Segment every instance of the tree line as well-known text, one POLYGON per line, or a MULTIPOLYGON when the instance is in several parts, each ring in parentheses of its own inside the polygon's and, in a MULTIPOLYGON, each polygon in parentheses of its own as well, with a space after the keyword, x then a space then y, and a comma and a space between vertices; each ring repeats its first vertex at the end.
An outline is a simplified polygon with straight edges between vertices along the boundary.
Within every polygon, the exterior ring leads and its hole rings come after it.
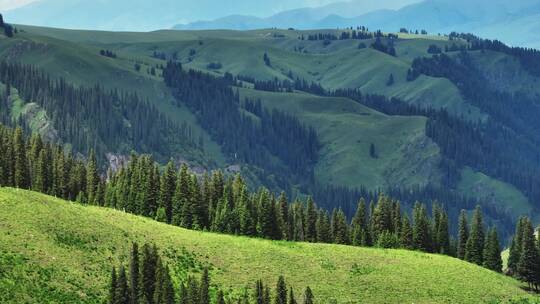
MULTIPOLYGON (((225 295, 221 288, 212 283, 208 267, 204 269, 199 279, 190 274, 186 279, 174 277, 167 264, 159 253, 158 248, 154 245, 144 244, 141 249, 137 243, 133 243, 128 266, 122 264, 118 267, 112 267, 109 289, 108 304, 135 304, 139 303, 150 304, 172 304, 176 303, 185 304, 222 304, 234 302, 245 304, 253 303, 258 304, 298 304, 292 287, 288 288, 283 276, 279 276, 274 292, 260 280, 256 281, 253 285, 253 291, 251 295, 245 290, 240 296, 230 295, 225 295)), ((316 301, 311 290, 308 286, 304 293, 302 304, 312 304, 316 301)))
POLYGON ((118 153, 128 154, 132 149, 144 153, 152 153, 157 157, 169 157, 180 151, 189 151, 196 155, 200 148, 196 140, 189 130, 172 122, 147 101, 141 98, 135 93, 118 92, 117 90, 109 91, 98 85, 92 88, 78 87, 71 85, 63 78, 55 79, 50 78, 46 73, 34 67, 17 63, 0 62, 0 81, 7 85, 0 102, 3 124, 10 125, 17 124, 11 118, 11 104, 10 95, 16 89, 23 100, 36 103, 44 109, 58 133, 62 142, 71 144, 76 152, 86 154, 93 148, 98 155, 104 156, 106 152, 114 151, 118 153))
POLYGON ((511 246, 509 251, 508 268, 507 273, 512 276, 525 282, 528 283, 530 289, 539 290, 540 282, 540 240, 537 235, 532 223, 530 219, 526 217, 522 217, 518 222, 515 233, 512 239, 511 246))
POLYGON ((128 165, 115 172, 109 172, 106 178, 100 176, 95 155, 91 153, 87 161, 75 160, 69 154, 65 155, 62 149, 42 142, 38 135, 26 141, 20 128, 14 130, 2 128, 0 132, 0 185, 29 189, 69 199, 75 198, 79 203, 110 207, 186 228, 279 240, 300 241, 410 249, 456 256, 487 267, 486 260, 497 251, 500 257, 500 245, 493 228, 488 235, 494 234, 493 240, 486 238, 480 208, 476 208, 469 234, 464 210, 460 219, 459 235, 456 241, 450 236, 448 213, 440 204, 433 204, 431 218, 426 206, 417 202, 414 206, 411 219, 402 211, 400 202, 381 193, 376 200, 368 203, 362 197, 350 222, 342 209, 334 209, 331 213, 321 208, 309 196, 305 201, 297 200, 290 204, 284 192, 277 197, 264 187, 252 193, 240 175, 227 178, 219 171, 199 177, 194 174, 184 165, 178 170, 173 162, 169 162, 162 172, 149 155, 138 156, 134 154, 128 165))

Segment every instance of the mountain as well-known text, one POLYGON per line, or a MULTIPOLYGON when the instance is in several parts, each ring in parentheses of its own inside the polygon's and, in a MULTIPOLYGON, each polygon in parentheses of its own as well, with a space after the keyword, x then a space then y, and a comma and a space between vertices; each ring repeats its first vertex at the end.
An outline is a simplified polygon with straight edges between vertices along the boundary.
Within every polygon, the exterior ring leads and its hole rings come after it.
POLYGON ((228 15, 235 14, 266 16, 284 10, 288 10, 309 5, 309 1, 293 1, 279 0, 270 2, 261 0, 239 0, 225 3, 217 0, 187 1, 164 0, 152 1, 135 0, 131 1, 125 0, 116 1, 112 0, 98 0, 94 1, 80 0, 38 0, 22 7, 4 12, 4 15, 14 23, 26 24, 75 29, 82 29, 128 31, 147 31, 170 28, 175 24, 188 22, 193 20, 208 19, 213 19, 228 15))
MULTIPOLYGON (((338 2, 315 8, 303 8, 285 11, 276 14, 269 17, 263 18, 241 15, 232 15, 220 18, 210 21, 198 21, 185 24, 176 25, 174 29, 191 30, 216 29, 227 29, 244 30, 277 27, 280 28, 287 28, 292 27, 300 29, 321 28, 327 27, 318 27, 320 21, 332 15, 340 16, 340 19, 352 18, 362 14, 383 9, 394 8, 400 8, 409 4, 417 2, 421 0, 409 0, 405 1, 393 0, 374 1, 374 0, 365 1, 353 0, 355 1, 338 2)), ((328 28, 333 28, 337 25, 333 25, 328 28)))
POLYGON ((212 278, 212 289, 222 285, 227 297, 237 297, 247 291, 249 295, 254 293, 255 281, 261 279, 273 289, 278 276, 282 274, 293 289, 297 299, 303 299, 302 292, 309 285, 320 303, 332 302, 395 303, 411 302, 426 303, 499 303, 519 298, 532 299, 517 280, 454 258, 403 250, 378 249, 326 244, 316 244, 273 241, 187 230, 110 209, 76 204, 33 192, 6 188, 0 188, 0 221, 5 229, 0 234, 0 266, 4 271, 0 272, 0 300, 4 303, 104 303, 109 291, 111 265, 127 264, 131 242, 145 243, 157 245, 164 260, 171 270, 175 284, 186 279, 187 275, 199 275, 203 267, 209 267, 212 278))
POLYGON ((426 0, 418 3, 412 3, 399 9, 386 9, 390 6, 381 5, 378 10, 376 5, 364 5, 362 1, 329 5, 319 8, 300 9, 283 12, 267 18, 259 18, 244 16, 231 16, 217 19, 213 21, 197 22, 176 26, 177 29, 235 29, 242 30, 273 27, 284 28, 292 27, 302 29, 329 28, 342 28, 361 25, 390 32, 394 32, 403 27, 414 30, 425 29, 432 33, 469 32, 491 39, 498 39, 517 46, 540 47, 539 25, 537 21, 540 13, 540 4, 533 0, 520 1, 516 3, 510 3, 506 1, 490 1, 484 0, 472 1, 426 0))

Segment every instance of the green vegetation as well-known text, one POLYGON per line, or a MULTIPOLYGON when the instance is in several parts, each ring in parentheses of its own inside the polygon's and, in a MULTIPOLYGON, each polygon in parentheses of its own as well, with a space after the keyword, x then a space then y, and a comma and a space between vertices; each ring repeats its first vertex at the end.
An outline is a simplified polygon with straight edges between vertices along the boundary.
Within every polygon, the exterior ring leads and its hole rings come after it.
POLYGON ((318 302, 327 302, 333 299, 338 302, 393 303, 413 302, 418 303, 484 303, 528 296, 515 280, 479 267, 448 257, 401 250, 387 250, 331 245, 269 241, 186 230, 109 209, 78 205, 43 195, 21 190, 2 188, 0 192, 0 222, 3 228, 1 234, 0 266, 11 271, 0 271, 0 294, 4 303, 32 302, 39 298, 41 302, 73 302, 100 303, 108 295, 111 265, 128 262, 131 242, 156 244, 161 250, 163 258, 169 265, 189 269, 191 273, 202 273, 204 267, 209 267, 213 282, 224 287, 225 294, 239 294, 259 278, 272 283, 282 273, 297 295, 309 284, 318 302))

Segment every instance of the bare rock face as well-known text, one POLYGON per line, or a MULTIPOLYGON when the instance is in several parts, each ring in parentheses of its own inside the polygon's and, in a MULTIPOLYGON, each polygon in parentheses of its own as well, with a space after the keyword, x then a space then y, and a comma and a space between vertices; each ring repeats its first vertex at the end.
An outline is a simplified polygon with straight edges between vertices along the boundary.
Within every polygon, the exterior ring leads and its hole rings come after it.
POLYGON ((112 172, 116 172, 127 165, 129 161, 129 157, 125 155, 109 153, 107 153, 106 156, 107 160, 109 164, 109 168, 112 172))

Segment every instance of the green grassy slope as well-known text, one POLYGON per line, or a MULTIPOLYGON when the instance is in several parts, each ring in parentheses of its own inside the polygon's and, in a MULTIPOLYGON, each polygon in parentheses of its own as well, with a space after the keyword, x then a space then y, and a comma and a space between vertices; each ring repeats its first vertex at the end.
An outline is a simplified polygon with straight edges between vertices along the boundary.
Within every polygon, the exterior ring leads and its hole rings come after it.
POLYGON ((260 278, 272 284, 280 273, 299 291, 309 285, 314 290, 318 303, 326 303, 333 299, 340 303, 482 303, 527 296, 519 282, 479 267, 449 257, 398 250, 384 250, 332 245, 278 242, 190 231, 104 208, 83 206, 27 191, 1 188, 0 196, 0 303, 44 303, 75 302, 98 303, 105 297, 111 264, 126 261, 131 241, 154 243, 160 247, 177 278, 186 274, 179 269, 192 264, 191 271, 200 271, 202 265, 210 266, 213 280, 226 288, 229 294, 238 292, 260 278))
POLYGON ((436 167, 440 157, 438 147, 425 136, 425 127, 426 119, 422 117, 410 117, 388 116, 361 105, 352 100, 344 98, 328 98, 299 93, 275 93, 256 91, 248 89, 240 89, 242 96, 260 100, 266 108, 276 108, 299 117, 301 121, 315 128, 323 146, 320 152, 320 159, 315 169, 316 177, 320 182, 351 187, 365 186, 371 189, 399 184, 405 186, 422 185, 438 180, 436 167), (370 156, 370 144, 375 144, 377 159, 370 156))

